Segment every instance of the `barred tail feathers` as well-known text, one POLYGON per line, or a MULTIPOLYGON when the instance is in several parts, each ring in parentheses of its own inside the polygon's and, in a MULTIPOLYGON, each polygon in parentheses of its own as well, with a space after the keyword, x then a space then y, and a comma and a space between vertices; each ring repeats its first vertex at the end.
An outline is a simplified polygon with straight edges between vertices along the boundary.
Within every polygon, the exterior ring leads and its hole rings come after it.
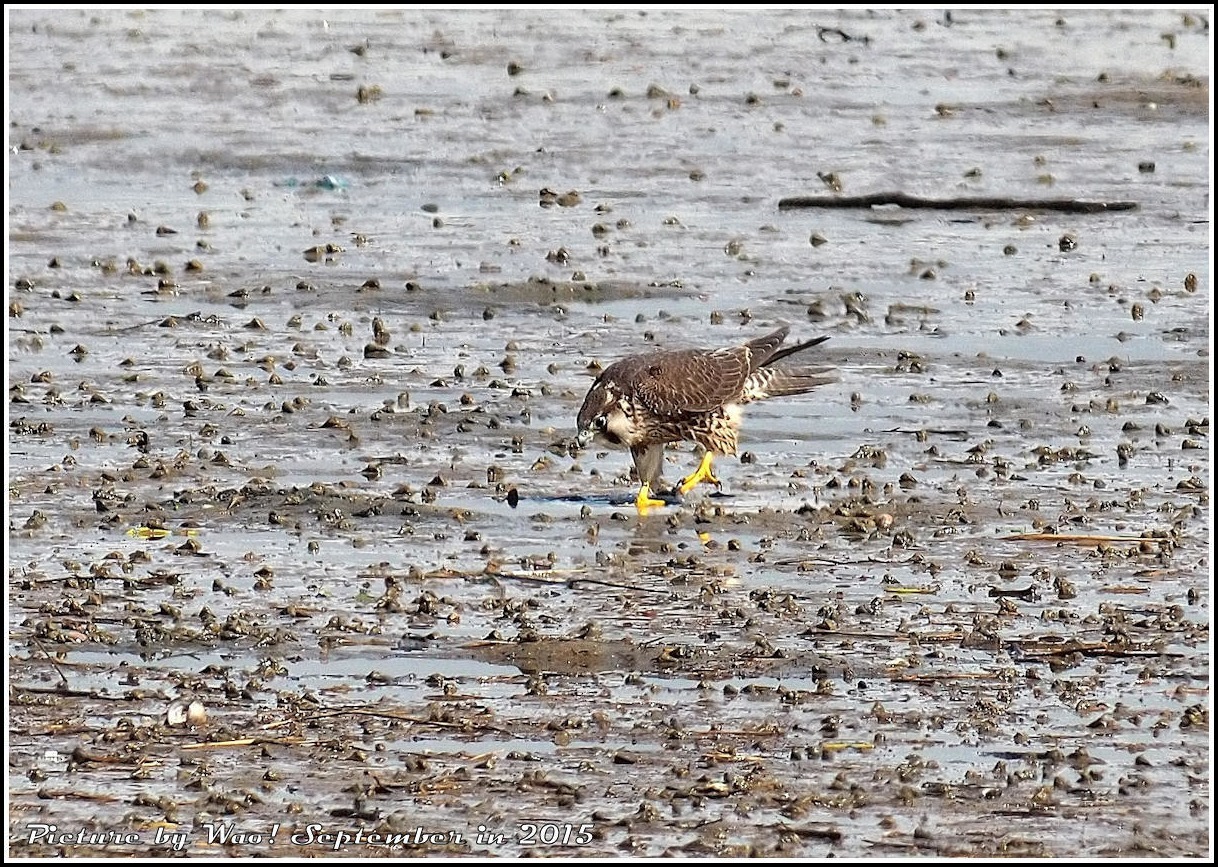
POLYGON ((826 369, 803 368, 787 369, 765 366, 748 378, 743 389, 742 402, 748 402, 782 396, 796 395, 806 393, 820 386, 834 382, 837 378, 832 372, 826 369))

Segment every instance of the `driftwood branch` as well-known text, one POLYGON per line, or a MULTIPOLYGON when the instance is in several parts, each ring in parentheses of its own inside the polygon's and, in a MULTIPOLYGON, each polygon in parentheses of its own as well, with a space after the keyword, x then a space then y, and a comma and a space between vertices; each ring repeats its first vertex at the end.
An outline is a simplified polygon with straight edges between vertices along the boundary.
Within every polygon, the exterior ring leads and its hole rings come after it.
POLYGON ((1112 211, 1128 211, 1138 209, 1138 203, 1130 201, 1116 201, 1108 202, 1067 199, 1021 199, 1006 197, 962 197, 942 199, 929 199, 897 192, 888 192, 857 196, 805 196, 782 198, 778 204, 779 210, 819 208, 864 208, 886 205, 894 205, 904 208, 947 210, 1043 210, 1073 213, 1100 213, 1112 211))
POLYGON ((1010 541, 1042 541, 1060 543, 1096 544, 1131 542, 1158 541, 1153 537, 1128 535, 1076 534, 1054 533, 1023 533, 1005 537, 1010 541))

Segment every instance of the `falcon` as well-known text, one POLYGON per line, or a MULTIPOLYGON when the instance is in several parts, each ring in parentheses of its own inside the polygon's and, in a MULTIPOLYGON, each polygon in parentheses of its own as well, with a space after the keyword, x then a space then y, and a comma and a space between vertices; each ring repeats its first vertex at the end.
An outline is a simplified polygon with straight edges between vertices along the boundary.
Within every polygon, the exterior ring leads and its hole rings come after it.
POLYGON ((660 483, 665 445, 671 442, 694 441, 703 451, 698 468, 673 489, 683 495, 702 482, 721 484, 711 471, 715 455, 736 455, 743 404, 773 397, 802 394, 835 379, 825 370, 792 363, 792 357, 829 339, 823 336, 783 348, 789 329, 784 327, 737 346, 714 349, 685 349, 650 352, 623 358, 603 370, 591 387, 578 414, 576 443, 582 448, 595 438, 614 446, 629 447, 641 487, 634 502, 640 514, 667 503, 651 495, 660 483))

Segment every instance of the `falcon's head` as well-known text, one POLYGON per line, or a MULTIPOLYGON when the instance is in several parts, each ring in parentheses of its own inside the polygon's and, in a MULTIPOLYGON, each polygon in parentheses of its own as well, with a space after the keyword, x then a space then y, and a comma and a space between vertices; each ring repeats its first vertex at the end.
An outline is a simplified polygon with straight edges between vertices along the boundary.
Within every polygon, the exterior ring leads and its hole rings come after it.
POLYGON ((613 378, 603 374, 595 382, 587 394, 578 415, 577 422, 578 431, 576 441, 580 448, 585 447, 594 437, 600 437, 614 446, 632 445, 636 437, 633 423, 627 411, 628 404, 613 378))

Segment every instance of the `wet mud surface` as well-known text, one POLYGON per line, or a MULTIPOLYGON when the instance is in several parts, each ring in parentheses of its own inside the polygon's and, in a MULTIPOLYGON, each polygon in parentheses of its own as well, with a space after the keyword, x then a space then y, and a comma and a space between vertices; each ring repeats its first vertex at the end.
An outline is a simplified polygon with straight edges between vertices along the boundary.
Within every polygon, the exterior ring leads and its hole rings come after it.
MULTIPOLYGON (((1211 339, 1208 17, 1176 11, 731 13, 537 12, 154 13, 17 11, 10 16, 7 479, 9 847, 16 856, 382 855, 1207 857, 1210 839, 1211 339), (739 460, 716 464, 722 484, 640 517, 626 452, 574 448, 574 415, 597 367, 647 347, 736 344, 785 321, 796 338, 832 337, 814 352, 839 378, 811 395, 749 407, 739 460), (1102 213, 777 210, 781 197, 827 194, 836 181, 845 192, 1137 200, 1136 212, 1102 213)), ((670 448, 668 479, 689 473, 698 455, 670 448)))

